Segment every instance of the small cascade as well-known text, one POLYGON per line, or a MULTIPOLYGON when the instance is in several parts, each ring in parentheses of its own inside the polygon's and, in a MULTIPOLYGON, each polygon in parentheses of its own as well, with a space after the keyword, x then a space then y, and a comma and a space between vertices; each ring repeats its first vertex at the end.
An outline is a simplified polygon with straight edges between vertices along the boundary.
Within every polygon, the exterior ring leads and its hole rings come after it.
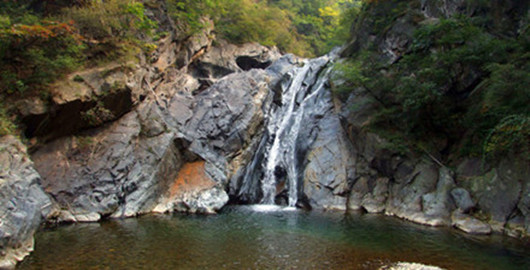
POLYGON ((256 180, 261 184, 261 204, 275 204, 275 200, 279 191, 286 190, 288 194, 288 207, 294 207, 298 202, 302 171, 301 166, 308 148, 311 143, 311 135, 304 132, 312 130, 307 127, 310 122, 314 123, 318 116, 330 109, 329 99, 322 103, 328 79, 327 73, 331 70, 326 68, 333 58, 332 54, 304 61, 303 67, 296 67, 287 74, 288 78, 282 85, 282 91, 281 104, 272 107, 267 117, 265 134, 258 150, 246 173, 243 182, 248 183, 256 183, 256 180), (263 170, 257 175, 254 170, 263 170), (260 179, 249 179, 258 175, 260 179))

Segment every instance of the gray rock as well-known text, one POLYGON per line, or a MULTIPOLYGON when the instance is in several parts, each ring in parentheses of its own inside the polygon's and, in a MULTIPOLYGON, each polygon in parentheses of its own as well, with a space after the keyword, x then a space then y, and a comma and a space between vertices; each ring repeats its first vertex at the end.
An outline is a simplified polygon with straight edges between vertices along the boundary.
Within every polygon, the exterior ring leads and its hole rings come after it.
MULTIPOLYGON (((63 136, 70 135, 83 129, 98 126, 117 119, 131 110, 135 101, 133 97, 133 90, 127 86, 128 77, 134 73, 128 64, 123 65, 114 63, 106 66, 82 71, 70 75, 54 84, 51 88, 51 101, 47 107, 39 106, 39 109, 22 112, 22 122, 26 125, 25 136, 30 137, 37 137, 43 140, 51 140, 63 136)), ((32 102, 38 104, 40 102, 32 102)))
POLYGON ((368 183, 370 180, 368 177, 364 176, 360 176, 355 182, 350 192, 348 200, 348 204, 347 206, 348 210, 354 210, 354 211, 362 209, 362 203, 363 199, 368 192, 369 192, 369 188, 368 183))
POLYGON ((422 196, 434 190, 435 190, 438 180, 438 170, 434 164, 426 162, 423 162, 417 165, 411 177, 401 184, 395 184, 391 186, 385 212, 388 215, 393 215, 423 224, 428 223, 427 219, 422 211, 422 196))
POLYGON ((307 156, 307 165, 304 172, 304 192, 308 199, 311 206, 315 208, 335 208, 346 209, 346 196, 350 184, 355 177, 354 165, 355 163, 355 154, 349 141, 345 135, 337 115, 330 115, 320 120, 319 125, 319 132, 317 137, 307 156), (338 203, 341 205, 332 205, 338 203))
POLYGON ((439 168, 439 174, 437 186, 435 191, 431 193, 425 194, 422 198, 422 209, 425 214, 439 220, 437 221, 438 225, 450 225, 450 214, 454 207, 451 197, 450 192, 455 186, 453 178, 453 172, 449 169, 445 167, 439 168))
POLYGON ((471 181, 466 181, 465 186, 477 201, 478 208, 484 213, 490 217, 489 223, 491 224, 494 231, 501 232, 503 229, 508 217, 516 207, 518 202, 521 190, 521 184, 518 179, 510 177, 504 177, 499 176, 498 169, 494 169, 481 177, 476 178, 471 181))
POLYGON ((452 221, 452 225, 461 230, 467 233, 478 234, 489 234, 493 231, 490 225, 475 218, 471 216, 461 213, 458 211, 454 211, 451 217, 452 221))
POLYGON ((362 207, 369 213, 380 213, 384 212, 386 206, 385 206, 388 195, 388 189, 390 180, 386 177, 382 177, 375 180, 375 186, 372 191, 364 196, 361 203, 362 207))
POLYGON ((383 266, 378 270, 442 270, 444 269, 436 266, 426 265, 418 263, 400 262, 385 266, 383 266))
POLYGON ((468 212, 475 207, 475 204, 472 199, 469 193, 466 189, 462 188, 456 188, 451 191, 451 195, 457 207, 461 212, 466 213, 468 212))
MULTIPOLYGON (((152 211, 167 194, 183 163, 194 161, 200 157, 205 161, 208 175, 220 186, 224 186, 228 180, 249 162, 250 157, 240 157, 255 139, 259 139, 258 132, 263 120, 264 111, 271 100, 269 79, 278 75, 261 70, 253 70, 232 75, 216 84, 210 89, 194 97, 191 93, 199 86, 196 80, 182 72, 170 70, 166 73, 169 79, 149 90, 150 94, 132 111, 110 125, 74 136, 58 139, 38 149, 33 155, 36 167, 43 177, 42 185, 57 201, 59 205, 57 220, 76 222, 98 220, 101 216, 128 217, 152 211)), ((220 202, 226 203, 222 192, 211 189, 192 194, 182 201, 194 212, 210 212, 221 207, 220 202)))
POLYGON ((488 165, 484 163, 482 159, 478 158, 466 158, 457 166, 456 173, 458 178, 464 180, 471 177, 476 177, 481 175, 490 170, 488 167, 488 165))
POLYGON ((203 55, 190 65, 189 72, 195 77, 207 82, 211 85, 220 78, 235 72, 247 71, 253 68, 265 69, 281 56, 277 47, 269 48, 265 47, 256 43, 248 43, 241 45, 237 45, 231 44, 223 40, 219 40, 218 45, 210 48, 203 55))
POLYGON ((530 235, 530 231, 526 225, 525 224, 525 219, 523 216, 517 215, 516 216, 508 220, 505 226, 504 231, 505 229, 505 234, 512 237, 521 238, 530 235))
POLYGON ((12 136, 0 137, 0 247, 0 268, 14 268, 18 260, 20 261, 33 250, 33 234, 39 226, 42 217, 46 217, 49 213, 51 209, 51 202, 48 196, 44 192, 39 185, 40 178, 26 152, 26 148, 19 140, 12 136))

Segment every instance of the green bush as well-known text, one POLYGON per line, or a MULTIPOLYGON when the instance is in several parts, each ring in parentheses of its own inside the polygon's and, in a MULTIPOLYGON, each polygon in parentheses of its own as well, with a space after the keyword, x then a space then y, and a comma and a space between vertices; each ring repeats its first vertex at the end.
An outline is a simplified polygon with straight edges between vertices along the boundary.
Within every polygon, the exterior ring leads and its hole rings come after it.
POLYGON ((417 151, 438 151, 463 155, 484 156, 493 161, 507 153, 528 154, 530 105, 530 75, 528 35, 523 33, 517 37, 495 36, 478 20, 461 16, 454 17, 420 25, 414 36, 410 49, 398 62, 389 66, 377 59, 378 49, 370 47, 357 53, 342 70, 338 79, 346 81, 345 86, 351 90, 360 87, 372 95, 379 109, 372 122, 370 128, 378 132, 397 145, 399 141, 417 151), (513 149, 523 149, 523 151, 513 151, 513 149), (473 81, 465 80, 472 77, 473 81))
POLYGON ((0 103, 0 136, 8 135, 10 134, 14 134, 16 129, 15 125, 11 120, 5 110, 3 104, 0 103))
POLYGON ((122 57, 127 56, 129 51, 133 51, 137 48, 149 48, 144 41, 146 37, 152 37, 157 24, 145 16, 145 7, 140 1, 118 0, 111 0, 107 1, 90 1, 85 5, 72 7, 63 9, 58 19, 65 21, 73 21, 80 33, 88 45, 88 49, 84 51, 89 60, 112 60, 122 57))
POLYGON ((266 45, 276 45, 283 51, 305 56, 321 55, 327 52, 334 46, 340 45, 345 42, 351 25, 350 20, 339 20, 343 17, 351 18, 358 10, 360 1, 350 0, 318 0, 302 1, 298 0, 276 1, 228 0, 167 0, 168 8, 181 33, 181 38, 184 38, 199 30, 204 26, 202 17, 207 16, 214 20, 216 31, 220 37, 235 43, 256 42, 266 45))

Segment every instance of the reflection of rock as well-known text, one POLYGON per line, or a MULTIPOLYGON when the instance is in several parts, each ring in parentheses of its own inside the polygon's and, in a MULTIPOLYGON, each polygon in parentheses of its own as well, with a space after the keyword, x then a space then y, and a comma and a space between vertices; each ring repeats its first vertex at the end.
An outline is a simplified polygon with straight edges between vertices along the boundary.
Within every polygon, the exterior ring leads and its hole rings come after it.
POLYGON ((33 164, 27 155, 25 146, 17 139, 11 136, 0 137, 0 269, 9 268, 14 268, 15 264, 20 261, 33 250, 33 234, 39 226, 42 217, 47 217, 51 208, 51 203, 49 198, 43 191, 39 185, 40 177, 33 167, 33 164))

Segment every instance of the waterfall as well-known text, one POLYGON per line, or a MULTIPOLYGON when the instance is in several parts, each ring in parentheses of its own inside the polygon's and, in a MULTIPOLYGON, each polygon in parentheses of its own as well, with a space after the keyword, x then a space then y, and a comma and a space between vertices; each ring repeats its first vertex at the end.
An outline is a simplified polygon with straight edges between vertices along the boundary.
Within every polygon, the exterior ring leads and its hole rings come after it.
POLYGON ((288 186, 288 205, 292 207, 296 205, 298 199, 299 183, 301 183, 300 175, 301 157, 305 157, 305 152, 311 142, 309 134, 302 134, 307 122, 311 122, 311 119, 318 119, 318 115, 329 109, 329 100, 323 103, 321 100, 326 88, 330 68, 326 69, 328 63, 333 59, 335 55, 331 54, 314 59, 304 60, 303 66, 293 68, 287 75, 287 80, 282 85, 281 105, 273 106, 267 116, 265 133, 259 151, 265 153, 256 153, 250 167, 247 171, 243 181, 250 182, 251 170, 262 169, 261 179, 260 177, 262 198, 260 204, 274 204, 279 187, 279 183, 283 183, 288 186), (262 167, 256 166, 258 159, 262 167))

